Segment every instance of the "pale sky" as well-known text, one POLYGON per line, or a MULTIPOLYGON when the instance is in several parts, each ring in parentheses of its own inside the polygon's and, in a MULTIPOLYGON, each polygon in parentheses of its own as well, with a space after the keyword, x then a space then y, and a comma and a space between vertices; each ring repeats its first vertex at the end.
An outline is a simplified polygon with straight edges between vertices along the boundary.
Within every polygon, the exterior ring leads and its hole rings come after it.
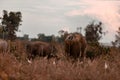
POLYGON ((75 32, 77 27, 81 27, 83 28, 83 32, 84 34, 84 29, 88 23, 90 23, 92 20, 101 21, 103 22, 103 28, 108 31, 107 35, 104 37, 103 37, 102 41, 106 42, 110 42, 113 40, 114 40, 115 31, 117 30, 120 25, 120 0, 0 0, 0 16, 2 16, 2 12, 3 10, 12 11, 20 11, 22 14, 22 20, 23 20, 22 24, 23 25, 18 28, 22 31, 18 33, 19 36, 23 36, 23 34, 29 34, 30 37, 37 37, 37 34, 40 33, 45 33, 46 35, 50 35, 55 34, 53 35, 58 35, 58 31, 62 29, 68 30, 70 32, 75 32))

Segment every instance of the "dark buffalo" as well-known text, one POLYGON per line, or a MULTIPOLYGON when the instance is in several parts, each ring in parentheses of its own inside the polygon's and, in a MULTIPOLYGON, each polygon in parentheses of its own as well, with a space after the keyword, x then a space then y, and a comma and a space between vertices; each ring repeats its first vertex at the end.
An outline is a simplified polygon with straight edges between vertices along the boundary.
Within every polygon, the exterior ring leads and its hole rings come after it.
POLYGON ((73 58, 76 59, 78 58, 83 59, 85 55, 86 46, 87 46, 85 38, 80 34, 78 33, 71 33, 67 35, 65 39, 65 51, 68 57, 69 56, 73 58))
POLYGON ((47 55, 47 58, 54 57, 55 55, 56 50, 55 46, 52 45, 52 44, 44 42, 38 41, 34 41, 36 42, 31 42, 27 43, 26 48, 29 58, 35 58, 37 56, 46 57, 47 55))

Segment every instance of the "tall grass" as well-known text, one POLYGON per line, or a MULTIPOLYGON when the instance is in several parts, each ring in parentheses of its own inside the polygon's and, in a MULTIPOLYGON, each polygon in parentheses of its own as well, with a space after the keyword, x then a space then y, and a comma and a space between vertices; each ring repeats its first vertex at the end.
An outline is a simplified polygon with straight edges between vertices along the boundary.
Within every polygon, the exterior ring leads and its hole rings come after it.
POLYGON ((26 60, 26 55, 25 48, 24 48, 22 43, 21 42, 17 42, 16 48, 17 49, 11 52, 5 53, 0 53, 0 80, 2 79, 3 80, 120 80, 120 52, 115 48, 111 48, 111 50, 110 55, 103 55, 98 58, 96 58, 92 61, 87 58, 85 59, 84 63, 77 61, 73 63, 71 60, 67 60, 62 54, 62 49, 59 45, 59 50, 57 54, 61 57, 59 58, 61 59, 57 60, 54 58, 52 58, 48 60, 45 58, 40 57, 36 57, 32 62, 33 63, 28 63, 27 58, 26 60))

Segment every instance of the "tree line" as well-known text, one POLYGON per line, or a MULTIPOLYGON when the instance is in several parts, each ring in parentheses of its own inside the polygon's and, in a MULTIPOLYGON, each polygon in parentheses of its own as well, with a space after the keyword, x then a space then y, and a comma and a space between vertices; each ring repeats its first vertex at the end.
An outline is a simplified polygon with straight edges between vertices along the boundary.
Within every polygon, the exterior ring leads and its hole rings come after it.
MULTIPOLYGON (((4 39, 10 40, 12 41, 18 38, 18 39, 27 40, 29 39, 29 35, 25 34, 24 35, 23 37, 18 37, 16 36, 16 32, 19 31, 19 26, 23 24, 21 24, 22 20, 22 13, 20 11, 16 12, 10 11, 9 13, 7 10, 3 10, 3 15, 0 19, 1 19, 0 33, 0 37, 4 39)), ((106 34, 106 31, 103 31, 102 22, 100 22, 97 24, 95 24, 94 20, 93 22, 88 24, 85 28, 85 37, 87 41, 88 45, 89 44, 99 45, 99 42, 104 35, 106 34)), ((60 33, 60 36, 56 36, 52 35, 47 36, 43 33, 40 33, 36 36, 38 36, 38 38, 34 38, 30 39, 33 41, 37 40, 49 42, 54 41, 63 42, 66 35, 67 33, 68 35, 68 32, 63 30, 59 30, 58 33, 59 35, 60 33)), ((112 41, 112 43, 115 47, 116 45, 120 47, 120 28, 119 26, 118 31, 116 31, 115 39, 116 40, 112 41)), ((82 33, 81 32, 82 27, 80 27, 76 29, 81 31, 78 33, 82 33)))

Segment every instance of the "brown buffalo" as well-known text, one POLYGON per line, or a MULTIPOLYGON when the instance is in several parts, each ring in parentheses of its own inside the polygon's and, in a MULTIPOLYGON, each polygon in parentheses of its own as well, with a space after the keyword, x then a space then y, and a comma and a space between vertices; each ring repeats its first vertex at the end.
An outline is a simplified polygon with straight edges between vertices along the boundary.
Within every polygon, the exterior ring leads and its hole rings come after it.
POLYGON ((55 56, 55 54, 56 48, 51 44, 44 42, 38 41, 34 41, 36 42, 30 42, 26 45, 26 49, 28 53, 28 57, 31 58, 35 58, 35 56, 39 56, 43 57, 47 56, 47 58, 49 58, 55 56))
POLYGON ((67 35, 65 41, 65 51, 67 55, 68 56, 69 56, 75 59, 79 58, 82 59, 84 58, 85 54, 86 44, 87 46, 85 38, 80 34, 78 33, 71 33, 67 35))

